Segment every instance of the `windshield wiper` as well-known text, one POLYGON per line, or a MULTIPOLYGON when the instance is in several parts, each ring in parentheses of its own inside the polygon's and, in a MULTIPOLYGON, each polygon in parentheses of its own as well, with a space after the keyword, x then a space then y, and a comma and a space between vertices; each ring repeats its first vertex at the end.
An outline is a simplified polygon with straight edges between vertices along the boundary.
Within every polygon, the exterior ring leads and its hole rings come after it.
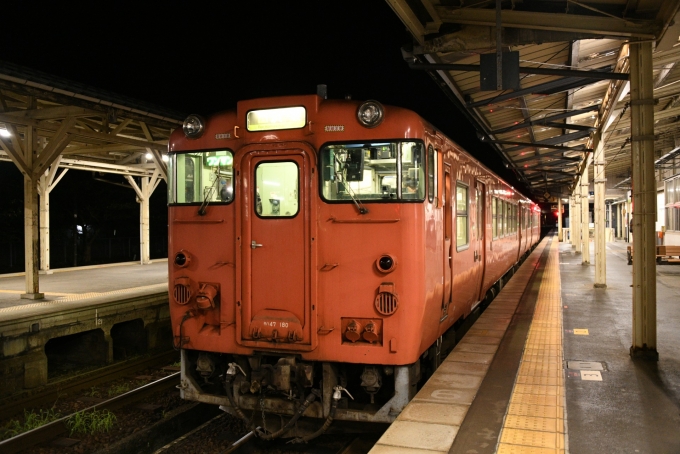
POLYGON ((214 179, 214 181, 207 193, 202 204, 201 205, 198 210, 198 215, 203 217, 206 213, 206 210, 209 203, 209 200, 216 188, 217 184, 219 180, 219 165, 214 179))
POLYGON ((359 211, 359 214, 367 214, 369 211, 361 202, 360 200, 356 199, 353 191, 346 180, 346 167, 338 159, 336 154, 335 158, 336 162, 343 167, 344 171, 344 175, 338 173, 338 172, 333 165, 336 178, 341 179, 338 177, 341 177, 343 185, 347 190, 350 197, 359 211))

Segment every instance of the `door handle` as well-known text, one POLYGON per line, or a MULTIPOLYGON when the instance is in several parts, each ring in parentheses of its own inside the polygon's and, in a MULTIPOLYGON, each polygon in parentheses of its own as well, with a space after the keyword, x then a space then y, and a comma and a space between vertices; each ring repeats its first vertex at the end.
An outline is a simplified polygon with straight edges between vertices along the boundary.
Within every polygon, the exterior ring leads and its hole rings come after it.
POLYGON ((256 243, 256 242, 254 239, 251 243, 251 248, 254 249, 259 248, 257 247, 261 247, 264 245, 256 243))

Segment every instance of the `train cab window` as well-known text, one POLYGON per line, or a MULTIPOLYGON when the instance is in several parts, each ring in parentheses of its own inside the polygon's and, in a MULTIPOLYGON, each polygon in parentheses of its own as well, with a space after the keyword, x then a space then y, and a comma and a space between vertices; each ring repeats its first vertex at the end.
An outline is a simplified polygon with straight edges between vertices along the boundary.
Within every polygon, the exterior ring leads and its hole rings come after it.
POLYGON ((218 203, 228 203, 232 201, 234 196, 233 169, 233 154, 231 150, 218 150, 171 154, 168 166, 168 204, 218 203))
POLYGON ((321 176, 321 189, 323 198, 328 201, 346 201, 351 204, 354 200, 371 201, 382 201, 386 202, 403 200, 423 202, 425 195, 425 183, 423 143, 408 141, 364 143, 350 143, 326 145, 320 150, 321 176))
POLYGON ((255 211, 259 217, 293 217, 298 213, 299 205, 298 199, 299 187, 299 175, 297 163, 292 162, 281 161, 277 162, 266 162, 258 164, 255 170, 256 184, 254 197, 255 203, 255 211))
POLYGON ((458 248, 469 244, 469 233, 468 210, 469 203, 468 196, 468 187, 461 184, 457 184, 456 189, 456 244, 458 248))

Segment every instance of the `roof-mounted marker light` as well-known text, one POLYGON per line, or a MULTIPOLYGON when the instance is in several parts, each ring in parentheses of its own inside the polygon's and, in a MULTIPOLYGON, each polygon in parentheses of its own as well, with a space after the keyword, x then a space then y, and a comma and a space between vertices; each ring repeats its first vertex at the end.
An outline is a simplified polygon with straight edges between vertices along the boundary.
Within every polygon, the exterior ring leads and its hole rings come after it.
POLYGON ((368 128, 373 128, 379 125, 382 121, 384 117, 384 108, 378 101, 368 100, 359 106, 357 113, 357 118, 360 124, 368 128))
POLYGON ((188 116, 185 120, 183 124, 183 130, 187 138, 195 139, 199 137, 204 133, 205 123, 202 117, 193 114, 188 116))

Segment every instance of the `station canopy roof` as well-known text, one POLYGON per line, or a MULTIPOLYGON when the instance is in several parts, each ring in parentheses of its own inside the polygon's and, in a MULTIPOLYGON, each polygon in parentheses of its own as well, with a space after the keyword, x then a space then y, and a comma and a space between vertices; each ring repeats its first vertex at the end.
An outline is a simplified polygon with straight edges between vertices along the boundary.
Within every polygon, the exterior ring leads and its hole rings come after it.
POLYGON ((13 161, 25 175, 32 171, 39 176, 56 162, 61 169, 75 169, 105 173, 150 177, 155 175, 166 178, 166 167, 162 157, 167 153, 167 143, 171 131, 181 125, 184 115, 60 78, 6 62, 0 62, 0 160, 13 161), (30 162, 25 153, 24 146, 27 130, 35 128, 37 156, 30 162))
POLYGON ((479 139, 490 144, 502 155, 505 163, 529 189, 536 200, 550 201, 568 196, 592 151, 594 134, 601 131, 605 149, 607 188, 623 182, 631 175, 629 69, 629 42, 651 40, 654 46, 653 61, 655 126, 654 137, 657 166, 678 153, 680 141, 680 69, 680 21, 678 0, 569 0, 503 1, 498 15, 496 1, 430 0, 386 0, 414 37, 414 43, 401 49, 405 60, 415 70, 427 70, 445 93, 466 115, 475 126, 479 139), (498 89, 495 63, 497 50, 501 50, 504 84, 498 89), (497 47, 497 22, 499 18, 502 32, 501 47, 497 47), (519 59, 519 68, 506 65, 514 59, 519 59), (512 73, 519 72, 513 82, 512 73))

